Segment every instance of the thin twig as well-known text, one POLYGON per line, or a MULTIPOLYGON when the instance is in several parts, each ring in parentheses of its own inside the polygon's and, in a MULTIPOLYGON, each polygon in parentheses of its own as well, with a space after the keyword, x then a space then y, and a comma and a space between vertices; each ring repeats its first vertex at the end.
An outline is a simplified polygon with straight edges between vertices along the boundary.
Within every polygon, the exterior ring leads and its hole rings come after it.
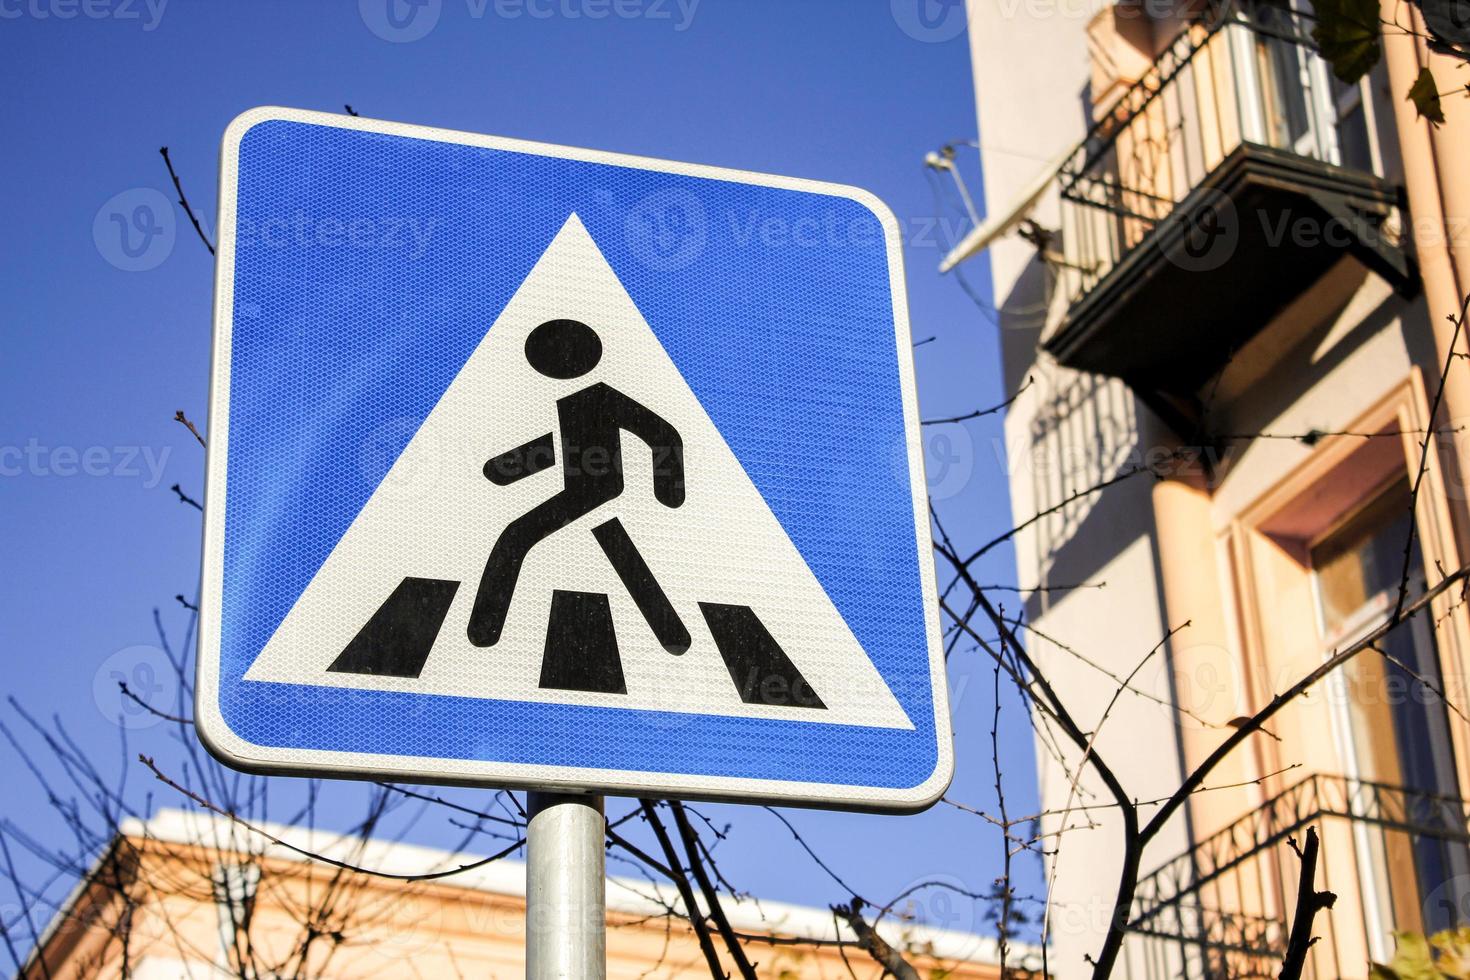
POLYGON ((177 496, 181 503, 191 506, 202 512, 203 508, 201 503, 185 494, 178 483, 174 483, 170 488, 177 496))
POLYGON ((192 421, 188 419, 183 410, 177 410, 174 419, 185 426, 196 439, 202 447, 207 448, 205 440, 201 435, 192 421))
POLYGON ((956 416, 923 420, 920 424, 927 425, 937 425, 958 423, 991 415, 1000 412, 1011 405, 1028 389, 1033 385, 1034 377, 1028 377, 1024 384, 1011 396, 1002 402, 991 407, 956 416))
MULTIPOLYGON (((1420 446, 1420 457, 1414 481, 1411 489, 1409 505, 1409 528, 1404 547, 1401 576, 1393 618, 1395 622, 1401 614, 1407 600, 1414 544, 1417 531, 1417 502, 1423 479, 1428 469, 1428 454, 1431 436, 1426 432, 1420 446)), ((1470 304, 1470 294, 1463 301, 1459 315, 1447 317, 1455 326, 1449 346, 1449 350, 1429 414, 1431 424, 1438 415, 1442 404, 1448 377, 1454 361, 1454 350, 1459 341, 1470 304)))
POLYGON ((212 256, 216 254, 215 246, 211 243, 204 231, 198 218, 186 197, 179 178, 171 161, 168 146, 163 146, 159 151, 162 156, 175 189, 178 195, 178 202, 184 210, 191 222, 199 238, 212 256))
POLYGON ((187 718, 168 714, 152 706, 141 698, 130 689, 125 681, 119 681, 118 684, 122 694, 149 713, 163 720, 191 726, 193 721, 187 718))
POLYGON ((517 851, 526 844, 523 838, 510 846, 488 857, 441 872, 406 874, 385 872, 352 864, 299 847, 272 834, 186 788, 163 773, 151 757, 139 754, 138 758, 159 780, 201 807, 277 845, 309 859, 334 866, 343 870, 386 879, 404 881, 427 881, 445 878, 488 865, 517 851))
POLYGON ((764 809, 780 820, 796 841, 821 869, 851 896, 859 897, 857 892, 853 889, 827 864, 820 858, 786 817, 773 807, 765 805, 764 809))
POLYGON ((963 566, 967 568, 986 553, 1047 517, 1064 509, 1079 500, 1098 493, 1113 486, 1145 473, 1160 476, 1159 468, 1165 462, 1184 458, 1189 455, 1189 451, 1180 449, 1172 452, 1157 464, 1137 464, 1120 471, 1112 477, 1084 489, 1072 492, 1055 504, 1035 513, 1031 517, 985 543, 963 560, 963 566))

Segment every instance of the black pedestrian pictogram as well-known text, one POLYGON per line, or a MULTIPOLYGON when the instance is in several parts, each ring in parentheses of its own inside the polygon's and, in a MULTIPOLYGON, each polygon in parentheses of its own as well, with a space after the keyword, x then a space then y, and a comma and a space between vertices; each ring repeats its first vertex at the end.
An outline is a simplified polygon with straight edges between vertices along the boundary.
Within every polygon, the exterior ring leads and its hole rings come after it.
MULTIPOLYGON (((653 498, 671 510, 685 502, 684 443, 676 428, 655 412, 607 384, 597 381, 556 400, 558 432, 544 433, 483 463, 483 476, 496 487, 507 486, 554 466, 560 441, 562 488, 509 524, 491 545, 465 629, 469 643, 487 649, 499 643, 523 565, 533 547, 624 494, 622 432, 644 441, 652 454, 653 498)), ((332 671, 405 677, 419 677, 460 583, 406 577, 328 669, 332 671)), ((627 694, 608 594, 556 589, 552 598, 539 680, 540 688, 615 694, 627 694)), ((698 606, 739 696, 744 703, 824 709, 825 705, 750 606, 700 602, 698 606)), ((692 644, 689 631, 622 522, 615 515, 593 526, 591 533, 660 645, 671 655, 684 654, 692 644)), ((601 362, 603 343, 592 327, 572 319, 554 319, 541 324, 528 334, 523 350, 528 363, 543 376, 566 381, 586 376, 601 362)))
MULTIPOLYGON (((621 495, 624 489, 621 431, 625 430, 642 439, 653 450, 653 496, 666 507, 677 508, 684 502, 683 443, 677 431, 657 414, 603 382, 596 382, 556 401, 562 451, 563 489, 513 522, 499 535, 485 567, 469 620, 468 637, 475 646, 493 646, 499 640, 522 565, 532 546, 621 495)), ((689 647, 691 637, 621 525, 614 518, 593 533, 665 650, 682 655, 689 647)), ((541 374, 561 380, 582 377, 601 360, 602 344, 594 330, 579 321, 562 319, 542 323, 527 336, 525 351, 528 362, 541 374)), ((555 461, 549 433, 486 461, 483 471, 493 484, 504 485, 544 469, 555 461)))

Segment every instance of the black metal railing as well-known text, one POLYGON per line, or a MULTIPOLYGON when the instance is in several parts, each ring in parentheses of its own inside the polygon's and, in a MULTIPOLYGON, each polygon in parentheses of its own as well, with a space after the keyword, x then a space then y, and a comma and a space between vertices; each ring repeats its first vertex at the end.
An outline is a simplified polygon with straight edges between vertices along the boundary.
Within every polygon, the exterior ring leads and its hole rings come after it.
POLYGON ((1357 170, 1376 173, 1378 154, 1363 102, 1365 87, 1338 83, 1311 41, 1311 16, 1270 0, 1224 3, 1212 20, 1194 23, 1176 37, 1140 80, 1127 89, 1096 123, 1059 172, 1064 258, 1060 284, 1070 304, 1080 300, 1224 161, 1244 144, 1266 147, 1357 170))
POLYGON ((1470 813, 1460 799, 1373 782, 1320 774, 1306 777, 1141 880, 1129 929, 1136 935, 1132 975, 1144 977, 1236 978, 1277 976, 1286 947, 1300 866, 1289 842, 1313 825, 1322 837, 1318 886, 1338 893, 1337 907, 1319 918, 1315 931, 1322 939, 1311 950, 1308 975, 1320 978, 1366 976, 1368 959, 1391 948, 1390 933, 1396 929, 1430 932, 1462 922, 1470 910, 1470 813))

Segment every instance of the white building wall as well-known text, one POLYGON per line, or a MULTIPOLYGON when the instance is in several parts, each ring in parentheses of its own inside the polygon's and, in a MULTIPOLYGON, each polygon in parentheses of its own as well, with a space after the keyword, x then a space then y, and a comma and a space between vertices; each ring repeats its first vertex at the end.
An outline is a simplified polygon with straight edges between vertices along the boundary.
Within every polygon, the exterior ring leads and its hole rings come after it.
MULTIPOLYGON (((1026 612, 1034 625, 1028 648, 1084 730, 1096 730, 1118 686, 1110 675, 1126 676, 1168 631, 1159 574, 1150 476, 1143 475, 1067 504, 1032 525, 1014 539, 1020 586, 1107 585, 1103 587, 1036 593, 1026 612)), ((1211 403, 1211 426, 1219 432, 1301 432, 1343 429, 1417 367, 1430 379, 1438 373, 1422 301, 1401 299, 1380 279, 1348 259, 1252 342, 1223 377, 1211 403)), ((988 265, 996 296, 1005 379, 1013 391, 1031 381, 1006 415, 1005 434, 1014 523, 1019 525, 1065 502, 1068 497, 1148 461, 1169 440, 1149 411, 1120 383, 1076 374, 1038 352, 1041 332, 1063 312, 1048 295, 1049 273, 1032 244, 1011 233, 962 266, 961 273, 977 279, 988 265)), ((1090 0, 967 0, 987 216, 1008 212, 1041 171, 1086 134, 1091 69, 1086 33, 1090 18, 1107 4, 1090 0)), ((1102 807, 1045 819, 1051 874, 1050 968, 1061 979, 1091 975, 1084 955, 1096 953, 1108 924, 1122 855, 1120 814, 1090 770, 1074 785, 1080 752, 1046 731, 1038 715, 1037 759, 1043 811, 1099 803, 1102 807)), ((1167 797, 1182 781, 1178 717, 1171 705, 1176 687, 1165 654, 1156 654, 1133 683, 1142 694, 1123 693, 1097 738, 1098 752, 1137 800, 1167 797)), ((1302 464, 1313 449, 1291 439, 1259 439, 1230 444, 1210 513, 1220 544, 1222 589, 1232 582, 1224 536, 1238 516, 1302 464)), ((1190 848, 1190 829, 1183 811, 1144 854, 1143 873, 1190 848)), ((1142 963, 1143 945, 1130 940, 1118 976, 1178 976, 1178 964, 1142 963)), ((1230 650, 1220 651, 1226 662, 1240 659, 1236 596, 1224 595, 1230 650)), ((1029 214, 1043 228, 1060 228, 1059 204, 1053 190, 1029 214)), ((1381 131, 1390 174, 1397 168, 1392 132, 1381 131)))
MULTIPOLYGON (((1125 677, 1166 633, 1152 532, 1151 477, 1141 476, 1071 504, 1016 537, 1019 584, 1048 586, 1107 582, 1106 587, 1037 594, 1028 611, 1038 632, 1030 637, 1030 650, 1083 730, 1096 730, 1117 685, 1105 672, 1125 677), (1062 645, 1094 661, 1090 667, 1062 645)), ((1123 385, 1067 371, 1039 356, 1036 345, 1046 320, 1046 271, 1031 244, 1010 234, 960 271, 975 278, 988 258, 998 306, 1007 382, 1014 389, 1033 379, 1006 416, 1005 433, 1014 522, 1021 523, 1067 498, 1142 462, 1148 447, 1139 427, 1145 411, 1123 385)), ((987 215, 999 214, 1062 152, 1076 145, 1085 133, 1090 68, 1085 30, 1090 17, 1107 4, 1042 0, 969 0, 969 21, 987 215)), ((1112 909, 1122 857, 1121 816, 1090 768, 1073 790, 1081 752, 1060 737, 1042 733, 1036 741, 1042 809, 1059 810, 1071 805, 1102 806, 1044 820, 1051 860, 1050 968, 1060 980, 1091 975, 1084 955, 1097 953, 1112 909)), ((1125 692, 1098 736, 1096 750, 1139 800, 1165 796, 1181 782, 1176 735, 1169 707, 1125 692)), ((1166 661, 1156 653, 1134 686, 1167 702, 1170 684, 1166 661)), ((1188 846, 1182 818, 1149 851, 1160 861, 1188 846)), ((1053 192, 1031 214, 1044 228, 1060 227, 1059 207, 1053 192)))

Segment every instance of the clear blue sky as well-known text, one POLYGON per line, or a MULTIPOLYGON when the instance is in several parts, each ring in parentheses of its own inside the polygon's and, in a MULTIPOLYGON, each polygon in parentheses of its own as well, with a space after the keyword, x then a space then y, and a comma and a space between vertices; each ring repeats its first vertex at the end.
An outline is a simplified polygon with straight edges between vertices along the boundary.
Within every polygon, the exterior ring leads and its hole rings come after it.
MULTIPOLYGON (((153 645, 152 609, 177 631, 186 623, 173 595, 195 593, 200 545, 198 513, 178 502, 169 485, 201 494, 203 454, 172 416, 177 408, 206 423, 212 261, 176 209, 172 250, 145 255, 137 272, 93 221, 115 195, 170 191, 157 147, 168 144, 191 197, 212 227, 219 138, 227 121, 246 108, 267 103, 340 112, 343 103, 380 118, 856 184, 886 199, 910 234, 906 254, 915 337, 935 337, 915 351, 924 414, 953 415, 1002 400, 995 327, 936 263, 961 228, 955 210, 938 212, 921 164, 925 152, 948 140, 975 137, 967 42, 953 20, 924 25, 912 0, 528 0, 441 0, 433 27, 420 39, 393 43, 381 1, 321 3, 101 0, 74 7, 65 0, 0 0, 0 129, 7 149, 0 161, 8 233, 0 241, 0 542, 0 651, 8 664, 6 689, 37 715, 59 714, 81 746, 108 760, 117 758, 116 701, 99 708, 93 683, 120 663, 136 669, 135 645, 153 645)), ((917 879, 939 875, 984 892, 1000 869, 1000 837, 975 818, 943 806, 906 818, 789 811, 790 817, 831 865, 868 898, 883 901, 917 879)), ((1010 525, 997 418, 937 430, 930 463, 939 509, 961 541, 979 542, 1010 525)), ((712 815, 737 827, 723 848, 726 875, 759 896, 822 906, 845 898, 767 814, 738 807, 710 807, 712 815)), ((954 664, 958 774, 951 796, 987 810, 994 806, 990 752, 991 674, 972 654, 954 664)), ((1012 813, 1036 808, 1030 730, 1016 700, 1008 698, 1001 722, 1002 756, 1012 813)), ((60 833, 37 786, 20 776, 12 750, 2 746, 6 793, 0 814, 43 839, 60 833)), ((135 748, 168 760, 179 753, 159 727, 130 733, 135 748)), ((445 844, 459 836, 441 820, 427 820, 411 833, 423 843, 445 844)), ((981 571, 991 581, 1014 582, 1010 553, 998 551, 981 571)), ((1018 865, 1020 890, 1039 894, 1039 867, 1029 858, 1018 865)), ((338 802, 324 816, 328 823, 348 820, 350 803, 338 802)), ((973 152, 961 158, 975 192, 979 177, 973 152)), ((982 927, 968 909, 947 924, 982 927)), ((159 785, 154 805, 178 802, 159 785)), ((135 792, 154 788, 135 772, 135 792)))

